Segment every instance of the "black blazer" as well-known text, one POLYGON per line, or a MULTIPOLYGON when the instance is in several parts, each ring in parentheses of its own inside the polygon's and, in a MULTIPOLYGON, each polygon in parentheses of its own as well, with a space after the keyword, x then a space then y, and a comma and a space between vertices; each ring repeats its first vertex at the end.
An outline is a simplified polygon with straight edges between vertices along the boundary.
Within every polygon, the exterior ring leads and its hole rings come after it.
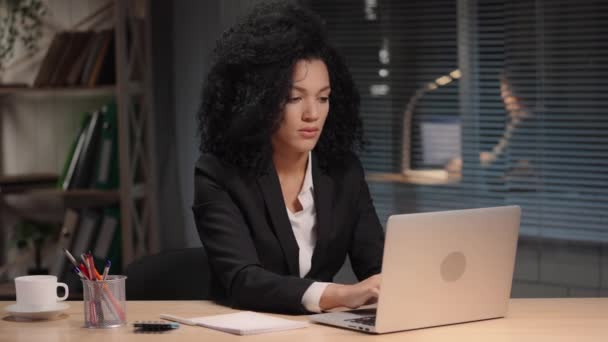
POLYGON ((200 238, 208 254, 209 262, 214 278, 231 305, 244 309, 292 313, 306 313, 301 300, 306 289, 315 281, 331 282, 349 254, 355 275, 361 280, 380 272, 384 241, 384 234, 371 199, 360 162, 354 154, 321 169, 313 152, 312 171, 317 222, 317 242, 312 258, 310 272, 303 278, 299 278, 299 257, 298 246, 291 227, 278 178, 272 162, 268 161, 262 171, 255 173, 242 171, 223 163, 213 155, 203 154, 196 163, 195 174, 195 196, 193 210, 200 238))

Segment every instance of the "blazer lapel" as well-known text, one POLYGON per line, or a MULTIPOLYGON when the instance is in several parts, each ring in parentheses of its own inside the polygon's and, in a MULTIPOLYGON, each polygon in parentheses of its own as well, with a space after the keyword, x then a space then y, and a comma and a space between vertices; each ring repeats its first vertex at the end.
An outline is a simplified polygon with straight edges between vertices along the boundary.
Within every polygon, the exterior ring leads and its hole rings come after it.
POLYGON ((323 266, 321 261, 325 259, 328 248, 327 244, 333 227, 332 221, 334 186, 333 180, 319 167, 317 159, 313 152, 312 168, 314 192, 315 206, 317 218, 317 241, 312 257, 310 274, 314 274, 320 270, 323 266))
POLYGON ((271 161, 267 171, 258 178, 258 184, 264 197, 265 205, 272 222, 272 227, 279 240, 287 263, 288 269, 290 274, 299 277, 299 249, 286 211, 286 207, 284 201, 277 174, 271 161))

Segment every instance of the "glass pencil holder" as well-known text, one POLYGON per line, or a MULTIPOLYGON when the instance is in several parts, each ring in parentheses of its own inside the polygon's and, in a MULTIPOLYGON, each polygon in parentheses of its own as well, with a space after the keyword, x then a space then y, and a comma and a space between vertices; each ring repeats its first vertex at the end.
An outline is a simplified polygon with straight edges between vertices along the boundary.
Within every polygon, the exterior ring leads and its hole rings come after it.
POLYGON ((84 319, 85 327, 92 328, 108 328, 124 326, 127 322, 126 317, 126 307, 125 284, 126 276, 120 275, 112 275, 103 280, 97 281, 82 279, 83 287, 84 319))

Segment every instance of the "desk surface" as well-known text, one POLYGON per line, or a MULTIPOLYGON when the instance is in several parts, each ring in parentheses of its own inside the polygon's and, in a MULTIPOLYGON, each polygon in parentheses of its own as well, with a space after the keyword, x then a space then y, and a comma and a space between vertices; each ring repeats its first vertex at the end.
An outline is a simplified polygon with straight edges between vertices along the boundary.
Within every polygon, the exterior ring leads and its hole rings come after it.
MULTIPOLYGON (((168 313, 188 317, 203 316, 235 311, 204 301, 128 301, 127 308, 129 326, 112 329, 91 329, 83 328, 83 311, 82 302, 69 302, 70 308, 65 314, 53 321, 24 322, 14 320, 3 309, 14 302, 0 302, 2 313, 0 323, 0 342, 43 341, 47 342, 70 341, 100 342, 117 341, 195 341, 199 342, 244 340, 251 341, 312 341, 316 342, 333 341, 497 341, 537 342, 550 341, 608 341, 608 298, 597 298, 577 299, 566 298, 562 299, 511 299, 507 318, 387 334, 383 335, 369 335, 352 331, 312 324, 309 328, 260 335, 240 336, 233 335, 200 327, 182 325, 179 329, 165 333, 149 334, 134 333, 130 324, 137 320, 157 320, 160 313, 168 313)), ((307 320, 306 316, 283 316, 292 319, 307 320)))

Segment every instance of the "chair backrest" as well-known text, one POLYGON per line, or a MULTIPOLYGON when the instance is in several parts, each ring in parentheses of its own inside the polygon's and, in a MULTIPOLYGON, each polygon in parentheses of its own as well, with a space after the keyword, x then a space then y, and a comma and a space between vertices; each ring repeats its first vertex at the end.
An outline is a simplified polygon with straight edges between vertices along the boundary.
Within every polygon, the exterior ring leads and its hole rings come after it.
POLYGON ((126 300, 203 300, 210 299, 211 293, 211 275, 206 254, 203 247, 164 251, 154 255, 143 257, 130 264, 125 272, 128 278, 126 282, 126 300))

